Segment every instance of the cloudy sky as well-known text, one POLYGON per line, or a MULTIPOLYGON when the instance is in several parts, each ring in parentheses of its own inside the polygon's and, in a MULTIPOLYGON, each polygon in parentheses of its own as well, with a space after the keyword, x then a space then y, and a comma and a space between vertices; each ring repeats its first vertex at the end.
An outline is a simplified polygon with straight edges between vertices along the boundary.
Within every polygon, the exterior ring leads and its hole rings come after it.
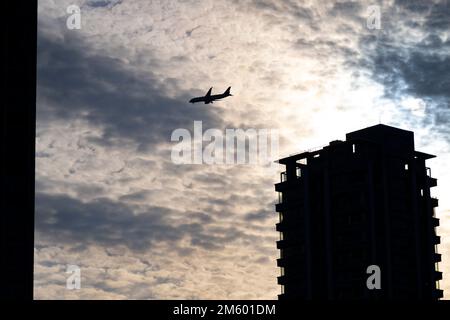
POLYGON ((39 4, 36 169, 35 299, 275 299, 280 290, 275 280, 278 276, 274 204, 277 199, 273 184, 280 178, 277 172, 259 165, 174 165, 171 160, 171 133, 179 127, 193 131, 193 120, 203 121, 203 128, 258 128, 277 129, 280 135, 280 155, 287 155, 345 138, 345 133, 381 122, 415 131, 417 150, 439 155, 428 163, 439 183, 433 194, 440 198, 437 214, 442 221, 438 231, 442 240, 439 250, 443 255, 441 288, 445 289, 445 297, 450 298, 450 223, 450 172, 450 6, 449 1, 361 1, 199 0, 159 1, 129 0, 40 0, 39 4), (203 95, 211 85, 216 93, 231 85, 234 96, 212 105, 186 103, 194 95, 203 95), (70 264, 81 266, 81 290, 66 290, 66 266, 70 264), (68 30, 66 8, 73 3, 81 8, 81 30, 68 30), (368 5, 378 5, 381 10, 381 29, 367 28, 368 5))

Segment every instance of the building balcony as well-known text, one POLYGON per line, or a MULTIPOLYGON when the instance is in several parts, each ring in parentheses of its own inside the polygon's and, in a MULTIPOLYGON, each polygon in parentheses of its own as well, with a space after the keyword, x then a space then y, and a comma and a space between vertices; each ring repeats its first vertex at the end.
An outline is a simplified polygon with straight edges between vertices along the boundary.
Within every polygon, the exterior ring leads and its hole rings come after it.
POLYGON ((278 192, 283 192, 290 188, 290 186, 287 181, 281 181, 283 182, 276 183, 275 186, 275 191, 278 192))
POLYGON ((292 204, 284 202, 282 202, 275 205, 275 211, 278 212, 282 212, 287 211, 293 207, 298 206, 298 204, 292 204))
POLYGON ((276 231, 281 232, 283 232, 284 231, 286 226, 283 222, 280 222, 276 224, 276 231))
POLYGON ((285 190, 287 188, 283 187, 285 186, 285 182, 279 182, 281 183, 276 183, 275 186, 275 191, 277 192, 281 192, 285 190))
POLYGON ((438 179, 427 176, 427 178, 428 184, 430 188, 432 187, 436 187, 437 185, 437 180, 438 179))
POLYGON ((280 267, 284 267, 285 265, 285 259, 283 258, 278 258, 277 261, 277 266, 280 267))
POLYGON ((442 280, 442 272, 438 271, 435 271, 434 276, 434 280, 437 281, 442 280))
POLYGON ((438 227, 439 225, 439 219, 434 217, 432 219, 432 226, 434 227, 438 227))
POLYGON ((441 243, 440 240, 440 236, 434 236, 433 241, 434 239, 434 244, 440 244, 441 243))
POLYGON ((279 285, 285 285, 287 281, 286 278, 286 277, 284 274, 283 276, 279 276, 277 277, 277 281, 279 285))
POLYGON ((277 267, 278 267, 282 268, 287 266, 288 265, 295 268, 299 274, 306 271, 304 271, 304 266, 305 262, 304 255, 300 254, 296 255, 279 258, 277 260, 277 267))
POLYGON ((433 295, 435 299, 439 299, 443 297, 443 290, 439 289, 435 289, 433 292, 433 295))
POLYGON ((298 178, 294 179, 283 181, 280 182, 275 184, 275 191, 278 192, 283 192, 287 190, 289 190, 293 188, 301 188, 302 181, 301 177, 296 177, 298 178))
POLYGON ((441 262, 441 254, 437 253, 435 253, 434 256, 434 262, 441 262))
POLYGON ((283 239, 276 242, 277 244, 277 249, 284 249, 290 247, 295 247, 299 245, 299 244, 298 240, 293 239, 291 240, 287 240, 283 239))
POLYGON ((301 229, 304 224, 303 223, 303 219, 296 219, 288 218, 290 219, 285 219, 282 221, 278 223, 276 223, 275 227, 276 231, 281 232, 285 232, 296 233, 301 229))
POLYGON ((288 201, 281 202, 277 204, 275 204, 275 211, 278 212, 284 212, 292 210, 296 210, 303 209, 304 207, 304 203, 302 199, 299 199, 295 201, 286 202, 288 201))
POLYGON ((283 249, 289 246, 289 244, 287 240, 280 240, 276 242, 277 246, 277 249, 283 249))
POLYGON ((432 208, 433 207, 438 207, 438 200, 437 198, 433 198, 433 196, 430 200, 432 208))
POLYGON ((276 204, 275 207, 275 211, 278 212, 282 212, 286 210, 286 206, 285 204, 281 202, 281 203, 276 204))

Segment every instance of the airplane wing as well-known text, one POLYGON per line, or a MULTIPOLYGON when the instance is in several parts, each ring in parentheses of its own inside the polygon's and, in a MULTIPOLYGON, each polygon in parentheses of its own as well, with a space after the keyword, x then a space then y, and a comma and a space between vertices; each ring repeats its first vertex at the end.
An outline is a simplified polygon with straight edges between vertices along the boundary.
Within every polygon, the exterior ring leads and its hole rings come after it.
POLYGON ((211 95, 212 87, 211 87, 206 94, 205 97, 210 97, 211 95))

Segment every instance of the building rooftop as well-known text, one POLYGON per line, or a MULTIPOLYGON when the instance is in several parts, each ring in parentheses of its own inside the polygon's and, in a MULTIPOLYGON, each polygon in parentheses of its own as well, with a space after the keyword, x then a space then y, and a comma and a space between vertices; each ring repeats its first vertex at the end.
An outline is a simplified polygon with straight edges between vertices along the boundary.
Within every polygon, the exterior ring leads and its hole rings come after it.
MULTIPOLYGON (((396 153, 408 153, 420 158, 427 159, 433 158, 436 156, 414 150, 414 133, 411 131, 398 128, 382 124, 379 124, 351 132, 346 134, 346 142, 359 141, 364 141, 382 145, 389 151, 396 153)), ((305 151, 279 159, 277 162, 281 164, 285 164, 313 156, 322 152, 324 148, 344 142, 340 140, 334 140, 329 143, 329 145, 318 149, 305 151)))

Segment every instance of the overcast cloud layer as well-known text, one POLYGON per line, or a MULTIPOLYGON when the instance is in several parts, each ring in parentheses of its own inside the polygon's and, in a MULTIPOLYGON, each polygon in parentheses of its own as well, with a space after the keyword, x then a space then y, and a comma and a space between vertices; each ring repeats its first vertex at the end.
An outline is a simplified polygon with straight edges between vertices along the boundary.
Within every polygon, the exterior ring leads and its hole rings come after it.
POLYGON ((277 218, 274 209, 276 198, 273 185, 279 178, 278 173, 256 165, 175 165, 170 160, 172 130, 185 128, 192 132, 194 120, 202 120, 204 128, 259 128, 278 129, 281 137, 280 154, 286 155, 345 138, 345 133, 381 122, 415 131, 416 149, 439 156, 428 163, 439 180, 434 195, 441 199, 437 213, 442 222, 438 232, 442 240, 439 250, 443 257, 440 268, 445 275, 441 285, 448 299, 450 292, 450 202, 447 196, 450 185, 449 165, 450 161, 450 1, 256 1, 162 1, 118 0, 56 1, 39 1, 36 203, 35 299, 275 299, 279 292, 275 225, 277 218), (202 95, 211 85, 216 93, 231 85, 234 96, 212 105, 186 103, 194 95, 202 95), (80 290, 65 289, 67 264, 81 266, 82 281, 80 290), (67 6, 76 3, 81 8, 82 30, 67 30, 67 6), (371 30, 366 27, 367 7, 377 3, 381 8, 381 30, 371 30))

